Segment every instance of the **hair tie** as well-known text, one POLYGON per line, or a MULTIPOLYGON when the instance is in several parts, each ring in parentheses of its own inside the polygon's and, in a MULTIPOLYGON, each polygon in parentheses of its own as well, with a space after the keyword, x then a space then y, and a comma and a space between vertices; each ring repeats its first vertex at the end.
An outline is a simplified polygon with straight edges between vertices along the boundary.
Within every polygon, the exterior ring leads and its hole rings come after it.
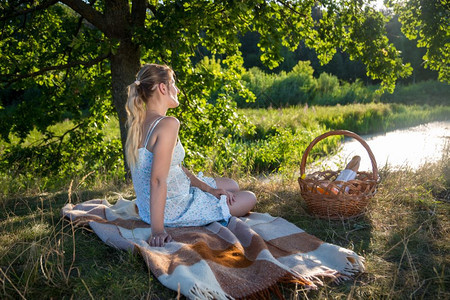
POLYGON ((137 79, 134 83, 138 86, 139 86, 141 82, 138 80, 137 79))

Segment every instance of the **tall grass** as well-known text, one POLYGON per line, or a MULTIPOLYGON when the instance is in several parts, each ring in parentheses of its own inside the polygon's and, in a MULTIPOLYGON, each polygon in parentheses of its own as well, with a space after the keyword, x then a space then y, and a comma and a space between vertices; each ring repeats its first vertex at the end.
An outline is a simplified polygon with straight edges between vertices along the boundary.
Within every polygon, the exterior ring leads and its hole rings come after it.
MULTIPOLYGON (((450 115, 450 106, 407 105, 399 104, 370 103, 332 106, 293 106, 285 108, 253 109, 239 109, 237 113, 249 119, 251 126, 247 135, 237 137, 231 133, 227 138, 220 141, 220 146, 213 148, 205 147, 202 153, 188 158, 185 163, 195 171, 206 171, 212 174, 240 177, 258 174, 281 173, 285 175, 294 174, 300 163, 301 157, 309 143, 317 136, 327 131, 337 129, 346 129, 361 134, 377 133, 437 120, 448 120, 450 115)), ((44 154, 49 153, 52 158, 52 149, 43 148, 41 152, 32 152, 27 156, 30 149, 21 147, 35 144, 42 137, 35 132, 21 144, 9 144, 9 155, 5 156, 5 144, 0 143, 0 158, 10 157, 6 160, 0 159, 0 192, 5 195, 13 194, 17 192, 26 192, 32 195, 50 191, 65 189, 76 174, 87 170, 92 173, 85 179, 89 184, 98 185, 113 180, 119 185, 123 180, 123 164, 120 147, 118 120, 112 117, 105 129, 104 143, 99 143, 93 153, 81 153, 93 148, 74 149, 75 153, 65 150, 64 155, 71 157, 78 154, 77 159, 88 159, 79 165, 75 165, 75 158, 67 172, 46 175, 46 161, 50 159, 44 154), (99 152, 104 156, 96 165, 92 164, 99 152)), ((329 137, 314 147, 310 157, 311 159, 332 153, 339 147, 339 137, 329 137)), ((70 120, 55 126, 55 133, 70 126, 70 120)))
POLYGON ((407 85, 397 85, 393 94, 383 94, 381 97, 381 101, 387 103, 416 104, 441 105, 450 105, 450 85, 442 82, 432 81, 423 81, 415 84, 407 85))
POLYGON ((372 199, 365 216, 354 220, 330 221, 315 218, 308 215, 306 205, 299 195, 298 183, 294 181, 253 181, 245 187, 254 190, 259 197, 257 209, 285 218, 314 235, 326 241, 352 249, 366 258, 366 273, 360 275, 355 280, 341 286, 326 285, 318 290, 304 294, 293 287, 286 287, 285 294, 291 299, 404 299, 408 298, 421 299, 448 299, 450 295, 450 270, 449 266, 450 236, 450 196, 449 192, 450 182, 450 153, 448 148, 441 161, 435 164, 426 164, 416 171, 405 168, 394 171, 387 166, 380 171, 381 179, 376 196, 372 199))
POLYGON ((382 133, 387 131, 416 125, 428 122, 446 120, 450 120, 450 106, 409 105, 376 103, 370 103, 366 104, 356 104, 332 106, 299 106, 276 109, 268 109, 264 110, 254 109, 240 109, 240 114, 247 116, 255 126, 255 137, 261 138, 274 132, 275 128, 307 128, 318 124, 322 125, 331 130, 342 129, 350 130, 360 134, 382 133))
MULTIPOLYGON (((326 131, 326 128, 316 123, 306 128, 300 128, 294 129, 281 127, 272 129, 271 133, 260 139, 251 137, 235 139, 224 144, 223 148, 212 149, 207 155, 208 159, 208 164, 202 166, 207 170, 213 173, 225 174, 237 177, 247 176, 255 174, 280 173, 284 175, 292 174, 293 166, 299 166, 301 160, 301 156, 312 139, 326 131)), ((326 155, 332 153, 333 149, 338 149, 339 137, 333 137, 320 144, 317 148, 312 151, 313 156, 326 155)))
POLYGON ((88 228, 75 227, 67 221, 62 219, 60 211, 65 203, 76 203, 95 198, 105 198, 114 201, 119 192, 126 197, 132 198, 131 187, 123 184, 117 185, 115 180, 94 184, 87 181, 88 173, 82 178, 74 179, 65 190, 53 193, 35 193, 34 191, 18 192, 7 197, 0 196, 0 278, 0 299, 48 299, 75 298, 80 299, 117 298, 130 299, 130 293, 134 299, 153 294, 165 299, 173 293, 165 289, 159 284, 153 285, 157 280, 148 273, 141 258, 131 253, 116 251, 99 240, 88 228), (112 262, 105 265, 100 262, 112 262))
MULTIPOLYGON (((349 130, 361 135, 377 133, 439 120, 449 120, 450 112, 450 106, 407 105, 397 104, 371 103, 367 104, 354 104, 342 106, 294 106, 276 109, 240 109, 239 114, 249 119, 254 128, 248 135, 241 137, 232 137, 224 142, 220 148, 208 149, 204 153, 207 158, 198 164, 194 163, 189 164, 195 169, 206 170, 212 173, 231 175, 239 177, 246 176, 250 174, 271 173, 281 173, 285 176, 294 174, 299 167, 302 155, 311 141, 316 137, 330 130, 342 129, 349 130)), ((322 141, 315 146, 308 158, 312 159, 333 153, 339 148, 339 137, 333 136, 322 141)))
MULTIPOLYGON (((372 200, 365 216, 354 220, 331 221, 314 218, 307 213, 307 208, 301 199, 297 181, 285 177, 280 179, 272 178, 264 180, 249 177, 238 180, 243 188, 253 190, 258 196, 259 202, 254 210, 282 217, 325 241, 354 250, 366 258, 366 272, 340 286, 326 284, 315 291, 306 292, 293 285, 282 286, 283 295, 289 299, 381 299, 399 299, 408 298, 431 299, 447 299, 450 295, 449 253, 450 249, 450 154, 449 149, 438 163, 426 165, 416 171, 406 168, 394 171, 386 167, 380 170, 381 180, 377 193, 372 200)), ((76 203, 95 198, 104 198, 113 203, 119 197, 114 193, 119 192, 126 198, 131 199, 134 195, 130 185, 116 186, 112 183, 94 188, 88 186, 86 178, 72 181, 67 190, 54 193, 44 193, 25 196, 20 192, 8 197, 0 196, 0 288, 2 299, 70 298, 81 299, 123 298, 128 299, 176 299, 178 294, 165 288, 147 270, 141 256, 109 247, 87 228, 74 227, 60 218, 60 209, 66 202, 76 203)))
POLYGON ((332 110, 325 108, 321 108, 318 117, 318 122, 329 128, 338 129, 345 129, 353 131, 359 134, 368 134, 384 132, 400 128, 408 127, 429 122, 446 120, 450 120, 450 106, 444 106, 412 105, 371 103, 364 105, 358 104, 341 106, 336 109, 332 110))

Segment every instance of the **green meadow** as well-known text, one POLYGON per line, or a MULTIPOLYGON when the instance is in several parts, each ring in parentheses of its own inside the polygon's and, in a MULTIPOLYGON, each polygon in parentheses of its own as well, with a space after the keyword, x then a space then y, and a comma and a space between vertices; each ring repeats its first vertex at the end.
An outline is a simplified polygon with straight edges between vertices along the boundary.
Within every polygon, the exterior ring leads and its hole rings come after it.
MULTIPOLYGON (((251 128, 246 135, 229 137, 219 149, 206 149, 205 159, 187 161, 193 170, 204 170, 211 175, 227 175, 237 180, 242 188, 253 190, 259 199, 255 210, 283 217, 310 233, 324 240, 353 250, 366 258, 366 272, 339 286, 327 284, 315 291, 305 291, 294 285, 280 285, 283 295, 288 299, 387 299, 410 298, 441 299, 450 298, 450 231, 450 193, 450 148, 446 149, 439 162, 425 165, 418 170, 407 169, 394 170, 385 165, 380 171, 380 182, 376 196, 371 201, 364 217, 350 220, 332 221, 314 218, 308 214, 306 205, 300 196, 297 180, 301 156, 312 139, 328 130, 347 129, 359 134, 378 133, 432 121, 449 120, 450 106, 443 104, 423 104, 387 103, 380 102, 327 106, 305 104, 278 108, 239 108, 239 115, 248 119, 251 128)), ((0 286, 2 299, 64 298, 87 299, 176 299, 180 295, 165 288, 148 271, 141 256, 114 249, 106 245, 88 228, 74 227, 60 217, 60 210, 67 202, 76 203, 96 198, 106 199, 113 203, 121 196, 131 200, 134 196, 132 185, 124 180, 119 150, 115 149, 110 153, 109 164, 89 172, 82 163, 57 174, 40 172, 45 166, 34 161, 22 161, 20 156, 9 166, 2 165, 0 173, 0 286)), ((330 137, 313 148, 310 161, 332 154, 339 148, 340 137, 330 137)), ((118 123, 112 116, 105 129, 107 143, 116 140, 119 134, 118 123)), ((35 130, 21 145, 35 145, 43 138, 35 130)), ((53 131, 62 133, 72 126, 69 120, 54 126, 53 131)), ((10 145, 0 144, 0 155, 4 155, 10 145)), ((19 144, 19 140, 13 138, 11 142, 19 144)))

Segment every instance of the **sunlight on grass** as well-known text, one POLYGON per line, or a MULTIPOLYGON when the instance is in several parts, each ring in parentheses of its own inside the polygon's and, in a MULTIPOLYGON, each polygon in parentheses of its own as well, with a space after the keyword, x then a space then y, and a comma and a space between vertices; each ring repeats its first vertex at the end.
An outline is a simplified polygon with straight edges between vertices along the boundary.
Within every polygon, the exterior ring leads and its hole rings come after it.
MULTIPOLYGON (((444 201, 436 199, 437 195, 449 189, 450 177, 450 161, 447 152, 439 163, 426 165, 417 171, 406 169, 393 171, 388 168, 380 170, 382 178, 377 194, 371 201, 368 212, 364 217, 353 220, 335 221, 320 220, 308 215, 307 208, 299 195, 299 190, 296 182, 268 181, 264 182, 257 180, 245 183, 245 187, 255 191, 259 198, 256 210, 283 217, 327 242, 334 243, 354 250, 366 258, 367 272, 343 286, 326 286, 308 294, 308 299, 336 298, 347 297, 359 299, 423 297, 427 298, 442 299, 449 295, 449 290, 443 285, 449 283, 448 264, 448 255, 450 240, 450 209, 448 196, 444 201)), ((290 290, 285 293, 293 299, 301 293, 290 290)))
MULTIPOLYGON (((298 286, 286 285, 281 288, 286 299, 397 299, 416 298, 439 299, 450 298, 449 252, 450 248, 450 147, 438 163, 426 164, 416 171, 406 167, 397 170, 384 165, 379 171, 381 179, 376 196, 370 201, 367 213, 358 219, 331 221, 312 217, 300 195, 297 179, 302 151, 297 149, 283 155, 290 155, 285 172, 232 174, 242 188, 254 191, 258 198, 255 210, 284 218, 324 241, 355 250, 366 259, 366 272, 340 286, 326 284, 315 291, 305 291, 298 286)), ((13 173, 1 174, 0 182, 0 287, 6 299, 63 298, 89 299, 130 298, 176 299, 177 293, 166 289, 146 268, 143 259, 135 254, 114 249, 105 244, 88 228, 75 228, 60 217, 60 210, 67 202, 78 203, 93 199, 106 199, 112 204, 121 196, 127 199, 134 199, 134 191, 132 185, 111 174, 110 170, 102 170, 95 174, 84 172, 60 182, 52 178, 45 179, 31 174, 13 173)), ((402 123, 408 121, 403 107, 370 104, 335 108, 340 111, 335 114, 327 107, 294 107, 283 109, 255 110, 239 110, 253 120, 256 128, 255 139, 272 138, 265 145, 267 153, 258 157, 270 158, 271 147, 282 142, 284 137, 299 138, 294 132, 304 130, 304 143, 308 144, 313 136, 307 129, 318 128, 318 115, 346 127, 352 118, 361 120, 359 127, 364 128, 366 120, 383 120, 387 111, 397 111, 402 123)), ((107 138, 116 138, 118 134, 118 121, 112 117, 106 128, 107 138)), ((410 108, 421 118, 420 111, 423 107, 410 108)), ((322 167, 322 162, 316 161, 311 166, 322 167)), ((446 109, 436 108, 448 113, 446 109)))
MULTIPOLYGON (((282 217, 325 241, 352 249, 366 258, 366 272, 339 286, 326 284, 315 291, 306 292, 298 287, 287 285, 282 287, 283 295, 289 299, 299 299, 348 298, 359 299, 419 297, 441 299, 449 295, 448 253, 450 242, 449 198, 438 200, 436 195, 440 195, 450 187, 449 159, 444 157, 439 163, 424 166, 419 170, 392 170, 387 167, 380 170, 381 180, 376 196, 371 200, 367 214, 359 219, 331 221, 311 217, 300 195, 298 183, 294 180, 276 174, 266 177, 250 177, 238 179, 242 188, 254 191, 259 199, 255 210, 282 217)), ((29 199, 28 207, 20 208, 17 201, 5 203, 10 216, 0 223, 1 229, 9 232, 0 238, 0 265, 4 266, 0 275, 3 290, 9 297, 42 298, 57 298, 73 296, 77 298, 102 298, 119 297, 175 299, 176 293, 165 288, 146 269, 142 257, 110 248, 89 230, 72 228, 69 223, 60 219, 58 211, 68 201, 68 197, 49 194, 29 199), (34 209, 42 205, 40 198, 51 205, 38 210, 34 209)), ((120 196, 108 189, 85 191, 83 184, 73 183, 72 201, 80 202, 94 198, 103 198, 113 202, 120 196)), ((123 186, 122 197, 133 198, 132 186, 123 186)))
POLYGON ((34 224, 30 227, 25 228, 22 232, 21 235, 21 239, 26 240, 32 239, 36 239, 44 235, 49 234, 51 230, 49 224, 36 223, 38 224, 34 224))

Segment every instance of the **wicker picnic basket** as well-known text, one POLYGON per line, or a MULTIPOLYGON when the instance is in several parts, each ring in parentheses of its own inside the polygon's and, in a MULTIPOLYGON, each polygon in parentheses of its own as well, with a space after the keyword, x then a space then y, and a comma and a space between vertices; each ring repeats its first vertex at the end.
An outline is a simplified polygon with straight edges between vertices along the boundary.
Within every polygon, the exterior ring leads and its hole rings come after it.
POLYGON ((301 161, 299 183, 302 197, 306 203, 308 212, 313 215, 322 218, 334 220, 341 219, 347 219, 357 217, 363 214, 369 201, 375 194, 378 180, 378 172, 375 158, 368 144, 357 134, 346 130, 335 130, 323 134, 314 139, 307 148, 304 153, 301 161), (324 171, 319 171, 306 175, 305 168, 307 158, 312 148, 320 141, 325 138, 334 135, 344 135, 355 139, 361 143, 368 153, 372 164, 372 173, 366 172, 357 172, 356 179, 344 182, 340 181, 334 181, 340 172, 328 170, 324 171))

